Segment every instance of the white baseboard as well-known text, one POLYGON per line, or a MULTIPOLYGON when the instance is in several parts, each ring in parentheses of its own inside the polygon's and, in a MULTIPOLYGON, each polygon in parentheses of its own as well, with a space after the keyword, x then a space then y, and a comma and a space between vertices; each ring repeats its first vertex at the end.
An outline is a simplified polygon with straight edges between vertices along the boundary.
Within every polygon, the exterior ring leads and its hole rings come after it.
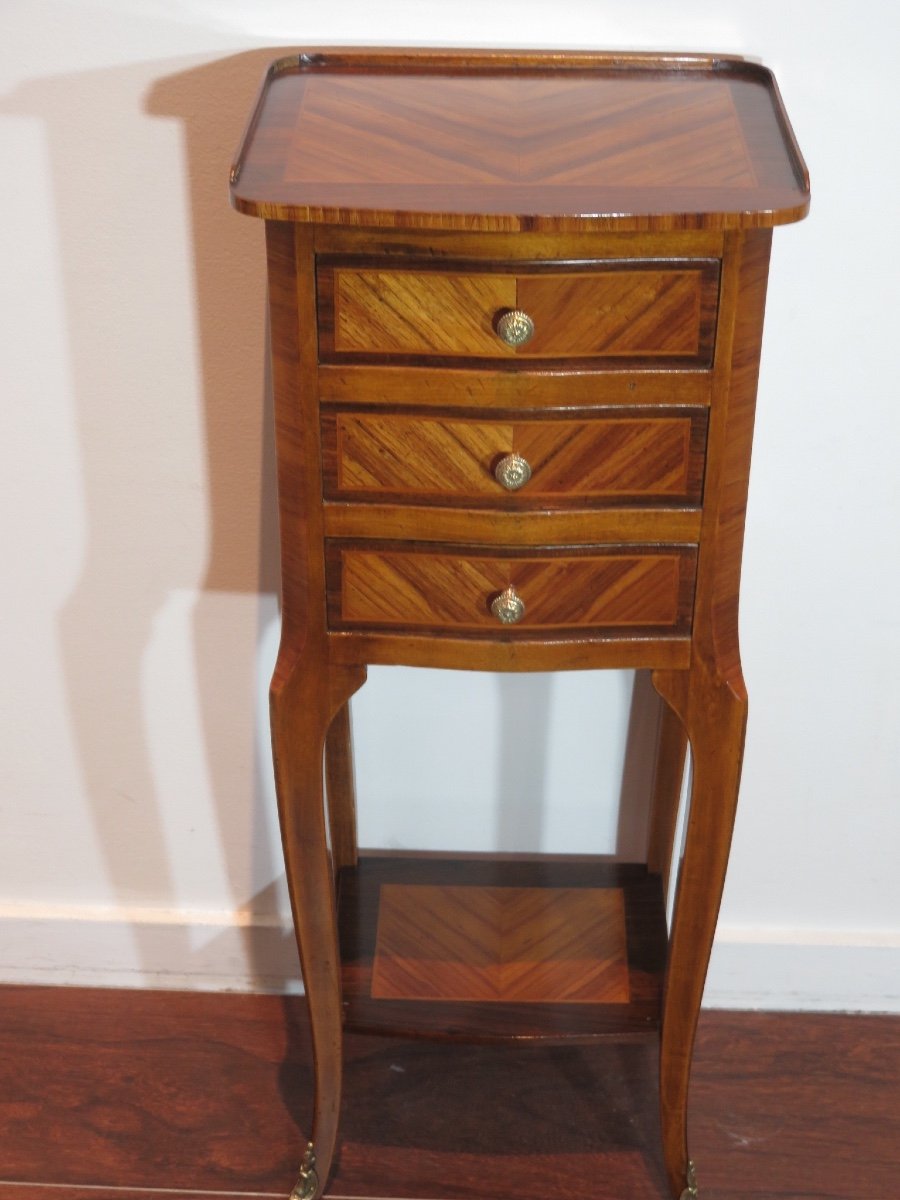
POLYGON ((54 907, 24 906, 0 906, 0 983, 141 988, 209 991, 297 992, 302 990, 298 957, 289 919, 217 910, 175 910, 152 908, 54 907))
POLYGON ((778 927, 738 928, 723 925, 718 930, 704 994, 704 1006, 709 1008, 900 1013, 900 933, 893 931, 786 929, 778 927))
MULTIPOLYGON (((298 959, 288 919, 222 911, 9 905, 0 907, 0 983, 122 987, 214 991, 296 992, 301 990, 298 959)), ((900 933, 877 931, 792 930, 772 927, 741 928, 720 926, 704 997, 705 1007, 811 1011, 900 1012, 900 933)))

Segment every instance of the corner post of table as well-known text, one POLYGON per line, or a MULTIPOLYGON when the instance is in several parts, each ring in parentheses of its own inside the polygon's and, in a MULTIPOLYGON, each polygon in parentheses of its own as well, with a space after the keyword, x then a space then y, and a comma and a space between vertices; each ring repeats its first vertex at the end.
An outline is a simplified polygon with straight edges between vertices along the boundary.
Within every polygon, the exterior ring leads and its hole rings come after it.
POLYGON ((304 1200, 311 1200, 325 1183, 330 1169, 338 1131, 342 1070, 342 1027, 341 970, 335 897, 335 876, 327 841, 323 781, 323 753, 330 723, 365 678, 364 668, 330 668, 315 654, 292 656, 288 649, 289 665, 277 666, 270 695, 273 756, 283 848, 294 923, 311 1024, 315 1080, 312 1134, 301 1168, 301 1180, 294 1192, 304 1200))
POLYGON ((335 871, 329 851, 322 761, 328 738, 339 751, 349 750, 340 725, 330 734, 333 722, 365 679, 365 666, 332 664, 328 647, 321 506, 322 482, 318 422, 315 268, 312 228, 287 222, 266 221, 273 392, 278 472, 281 554, 281 641, 270 690, 270 715, 276 791, 289 892, 311 1024, 315 1080, 312 1136, 300 1163, 300 1177, 292 1195, 300 1200, 314 1200, 327 1180, 336 1144, 341 1094, 342 1048, 341 974, 335 899, 335 871))
POLYGON ((668 898, 670 886, 670 876, 679 805, 684 777, 687 751, 687 736, 681 721, 669 704, 663 700, 660 707, 647 844, 647 870, 660 877, 664 895, 668 898))
POLYGON ((336 877, 343 868, 356 866, 358 858, 356 803, 351 717, 349 703, 343 703, 337 711, 326 736, 325 747, 325 774, 332 856, 336 877))
POLYGON ((692 780, 683 857, 679 868, 663 1000, 660 1065, 660 1100, 665 1162, 673 1197, 697 1195, 687 1141, 687 1104, 694 1039, 727 868, 740 780, 748 706, 738 638, 738 606, 741 563, 771 229, 726 234, 722 270, 720 311, 709 434, 705 496, 694 610, 691 665, 686 671, 654 671, 653 683, 670 711, 667 721, 677 720, 687 734, 692 754, 692 780))

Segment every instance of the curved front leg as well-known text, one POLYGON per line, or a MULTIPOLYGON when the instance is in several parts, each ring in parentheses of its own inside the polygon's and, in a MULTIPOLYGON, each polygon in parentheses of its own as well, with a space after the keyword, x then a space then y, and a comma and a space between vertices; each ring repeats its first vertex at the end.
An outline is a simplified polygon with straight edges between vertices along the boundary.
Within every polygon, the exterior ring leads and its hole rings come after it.
POLYGON ((649 873, 660 875, 664 894, 668 899, 677 818, 686 761, 687 737, 682 722, 664 699, 661 705, 647 845, 647 866, 649 873))
POLYGON ((356 806, 350 711, 349 703, 345 703, 337 710, 327 734, 325 744, 325 775, 332 854, 335 877, 343 867, 355 867, 358 859, 356 806))
POLYGON ((691 744, 693 773, 684 853, 678 877, 663 1001, 660 1060, 660 1099, 663 1145, 667 1173, 673 1196, 688 1200, 698 1194, 687 1146, 687 1105, 694 1040, 727 867, 739 787, 747 714, 747 697, 739 678, 737 684, 718 681, 700 666, 684 672, 655 672, 653 684, 684 726, 691 744))
POLYGON ((292 1200, 312 1200, 320 1194, 331 1168, 337 1137, 341 1095, 342 1051, 341 984, 334 881, 327 843, 323 782, 323 755, 325 740, 334 714, 366 677, 363 669, 330 670, 321 664, 297 664, 286 674, 277 668, 270 695, 270 709, 277 796, 288 883, 310 1019, 315 1083, 312 1137, 304 1155, 292 1200))

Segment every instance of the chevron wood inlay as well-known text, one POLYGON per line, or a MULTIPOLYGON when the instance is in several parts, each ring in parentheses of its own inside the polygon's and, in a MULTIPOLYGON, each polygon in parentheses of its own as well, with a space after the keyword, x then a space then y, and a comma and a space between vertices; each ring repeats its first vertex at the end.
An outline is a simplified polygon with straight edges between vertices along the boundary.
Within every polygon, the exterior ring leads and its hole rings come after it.
POLYGON ((580 70, 549 71, 531 55, 429 53, 418 65, 385 75, 383 53, 370 72, 358 52, 352 60, 333 50, 300 62, 286 60, 275 69, 235 173, 234 202, 245 211, 276 218, 387 226, 421 225, 481 229, 556 228, 565 217, 576 227, 614 219, 618 228, 732 227, 797 219, 808 203, 802 162, 783 137, 781 105, 767 72, 751 64, 691 57, 671 70, 671 61, 633 58, 628 63, 609 55, 580 55, 580 70))
POLYGON ((525 266, 495 273, 464 269, 391 269, 322 263, 319 270, 320 351, 324 360, 345 355, 527 358, 554 357, 677 360, 708 365, 711 355, 718 287, 718 264, 712 259, 659 264, 650 261, 593 263, 589 270, 545 269, 531 275, 525 266), (534 321, 534 336, 522 347, 509 347, 494 330, 498 317, 512 308, 524 309, 534 321))
POLYGON ((350 78, 323 76, 309 80, 303 106, 304 144, 290 156, 283 176, 290 182, 389 184, 401 177, 424 186, 452 179, 459 184, 544 182, 565 185, 607 186, 612 176, 622 186, 678 187, 702 174, 709 186, 753 188, 757 181, 729 90, 698 78, 690 88, 679 81, 539 78, 529 79, 407 77, 385 80, 359 75, 350 78), (422 145, 429 129, 440 127, 441 140, 422 145), (718 153, 710 155, 707 140, 714 143, 718 153), (421 140, 408 135, 418 125, 421 140), (696 130, 704 129, 704 142, 697 141, 696 130), (630 137, 623 146, 622 131, 627 128, 630 137))
POLYGON ((325 495, 337 498, 362 494, 415 497, 426 496, 524 506, 550 498, 574 504, 590 499, 655 498, 695 502, 699 501, 707 414, 703 408, 671 415, 593 418, 589 421, 553 420, 490 421, 388 413, 326 412, 322 418, 325 495), (492 473, 499 459, 514 452, 524 457, 532 469, 532 478, 519 492, 506 492, 492 473))
POLYGON ((645 866, 590 858, 456 855, 386 855, 361 851, 357 865, 340 871, 338 899, 344 1012, 347 1028, 384 1033, 395 1031, 475 1041, 507 1037, 561 1040, 652 1036, 658 1025, 660 996, 667 941, 664 904, 658 876, 649 875, 645 866), (538 961, 550 965, 545 974, 538 961))
POLYGON ((327 543, 329 620, 333 629, 345 626, 404 626, 497 631, 500 627, 489 609, 492 599, 512 584, 525 603, 525 614, 514 629, 553 628, 601 628, 610 626, 683 629, 689 625, 695 556, 691 548, 677 547, 628 554, 619 548, 607 553, 498 556, 448 548, 441 553, 417 548, 369 549, 364 542, 347 546, 334 542, 327 543))
POLYGON ((371 986, 372 999, 624 1004, 630 1000, 623 895, 622 889, 481 887, 384 884, 380 893, 379 917, 371 986))

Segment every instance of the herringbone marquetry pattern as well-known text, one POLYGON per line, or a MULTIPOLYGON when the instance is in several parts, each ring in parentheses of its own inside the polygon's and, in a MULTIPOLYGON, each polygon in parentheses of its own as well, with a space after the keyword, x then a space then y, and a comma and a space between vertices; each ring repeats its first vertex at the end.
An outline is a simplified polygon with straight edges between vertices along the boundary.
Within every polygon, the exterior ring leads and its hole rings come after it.
POLYGON ((436 53, 416 64, 385 53, 333 52, 280 62, 273 70, 233 174, 233 201, 240 210, 269 218, 369 226, 495 230, 595 228, 602 222, 623 229, 729 228, 776 224, 802 216, 809 203, 803 161, 785 134, 781 105, 768 72, 753 65, 687 56, 681 62, 669 56, 624 62, 616 55, 580 55, 580 68, 532 54, 436 53))
POLYGON ((425 355, 534 358, 547 356, 709 359, 718 280, 716 265, 703 259, 677 265, 631 264, 630 270, 599 263, 589 271, 530 274, 402 270, 335 266, 320 270, 320 313, 323 355, 425 355), (513 307, 525 310, 534 321, 534 336, 522 347, 509 347, 495 332, 497 317, 513 307))
POLYGON ((568 1003, 628 1003, 629 995, 623 894, 621 889, 440 886, 382 885, 371 994, 374 999, 568 1003))
POLYGON ((493 471, 499 459, 514 452, 527 459, 533 476, 514 498, 526 504, 545 497, 574 501, 627 496, 698 499, 702 460, 702 427, 706 427, 704 410, 682 416, 622 418, 597 418, 591 421, 485 421, 372 413, 326 414, 322 421, 327 494, 385 493, 509 502, 513 499, 496 480, 493 471))
POLYGON ((445 183, 553 183, 559 185, 606 185, 613 179, 621 186, 682 186, 701 177, 711 186, 749 188, 757 183, 728 88, 700 78, 690 82, 654 79, 462 78, 424 76, 392 79, 360 75, 349 77, 311 77, 302 106, 303 143, 289 156, 284 179, 294 182, 389 184, 401 179, 423 185, 445 183))
POLYGON ((682 583, 693 578, 694 556, 675 547, 658 552, 536 557, 506 557, 456 552, 435 553, 418 550, 370 550, 356 547, 342 548, 332 545, 329 552, 332 562, 328 612, 332 625, 410 626, 497 631, 499 624, 489 609, 492 599, 512 584, 525 603, 525 615, 515 628, 663 627, 673 629, 688 621, 690 597, 685 598, 682 583))

